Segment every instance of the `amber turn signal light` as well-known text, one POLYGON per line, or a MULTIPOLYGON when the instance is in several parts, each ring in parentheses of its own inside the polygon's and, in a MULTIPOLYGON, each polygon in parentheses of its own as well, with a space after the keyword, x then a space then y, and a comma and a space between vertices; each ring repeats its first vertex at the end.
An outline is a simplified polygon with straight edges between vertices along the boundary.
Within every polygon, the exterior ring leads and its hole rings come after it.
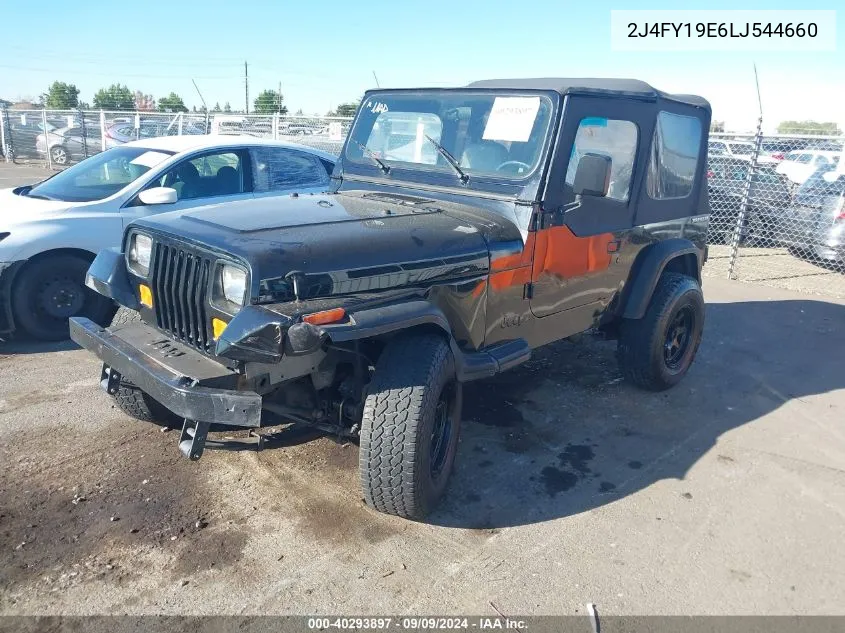
POLYGON ((312 325, 322 325, 339 322, 345 318, 345 308, 335 308, 328 310, 322 311, 306 315, 302 317, 303 321, 312 325))
POLYGON ((153 308, 153 301, 151 289, 147 285, 143 284, 139 284, 140 303, 145 306, 149 308, 153 308))
POLYGON ((218 318, 214 317, 212 320, 213 336, 215 340, 218 339, 225 329, 228 323, 218 318))

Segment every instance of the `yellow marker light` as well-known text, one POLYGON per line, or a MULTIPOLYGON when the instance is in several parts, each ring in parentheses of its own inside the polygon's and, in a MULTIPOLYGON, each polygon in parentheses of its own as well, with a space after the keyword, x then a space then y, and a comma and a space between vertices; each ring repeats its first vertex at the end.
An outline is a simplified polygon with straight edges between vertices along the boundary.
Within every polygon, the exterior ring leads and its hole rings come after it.
POLYGON ((147 285, 143 284, 139 284, 140 303, 145 306, 149 308, 153 308, 153 301, 151 289, 147 285))
POLYGON ((216 317, 212 318, 213 336, 215 340, 218 339, 225 329, 228 323, 216 317))

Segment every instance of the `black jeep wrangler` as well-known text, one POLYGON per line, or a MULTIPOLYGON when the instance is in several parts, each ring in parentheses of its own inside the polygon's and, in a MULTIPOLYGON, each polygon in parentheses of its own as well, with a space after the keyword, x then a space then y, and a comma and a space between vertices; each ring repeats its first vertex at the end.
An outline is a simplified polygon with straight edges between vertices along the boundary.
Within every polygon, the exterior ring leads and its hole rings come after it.
MULTIPOLYGON (((87 285, 125 307, 106 330, 83 317, 71 319, 71 338, 103 359, 102 385, 128 414, 147 420, 182 420, 181 451, 193 460, 221 442, 206 437, 211 424, 249 428, 299 423, 360 441, 360 475, 364 498, 376 510, 411 518, 424 517, 443 493, 455 456, 460 424, 462 383, 495 375, 527 360, 533 348, 589 330, 616 339, 623 375, 644 388, 661 391, 677 383, 689 369, 703 334, 704 306, 700 285, 709 212, 705 174, 710 108, 702 97, 665 94, 640 81, 586 79, 486 80, 460 89, 380 90, 366 92, 325 194, 303 193, 161 214, 133 222, 126 230, 122 250, 101 251, 88 272, 87 285)), ((309 180, 305 166, 284 178, 309 180)))

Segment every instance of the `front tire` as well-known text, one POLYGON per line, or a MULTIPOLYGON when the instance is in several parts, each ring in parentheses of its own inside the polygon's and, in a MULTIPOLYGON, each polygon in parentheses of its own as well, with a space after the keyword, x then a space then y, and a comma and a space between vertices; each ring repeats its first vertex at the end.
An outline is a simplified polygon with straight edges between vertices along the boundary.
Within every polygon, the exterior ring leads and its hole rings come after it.
POLYGON ((703 296, 699 285, 695 279, 678 273, 664 273, 660 278, 645 314, 641 319, 624 319, 621 325, 618 352, 620 366, 624 376, 639 387, 654 391, 662 391, 675 385, 684 377, 692 363, 701 341, 705 314, 703 296))
POLYGON ((378 511, 410 519, 420 520, 433 509, 445 490, 454 462, 459 434, 462 390, 456 376, 454 359, 447 341, 441 336, 434 334, 412 334, 398 337, 389 343, 379 358, 365 403, 360 439, 359 473, 365 502, 378 511))
MULTIPOLYGON (((118 407, 127 415, 138 420, 158 424, 166 427, 177 428, 182 425, 182 420, 162 404, 128 380, 122 380, 117 391, 113 396, 118 407)), ((125 325, 141 322, 140 312, 121 306, 112 319, 110 326, 125 325)))
POLYGON ((12 307, 16 326, 37 339, 56 341, 67 339, 69 335, 68 319, 72 316, 84 316, 99 324, 107 322, 114 309, 114 305, 109 299, 84 286, 85 276, 90 264, 87 260, 75 255, 64 254, 43 257, 30 261, 17 277, 12 292, 12 307))

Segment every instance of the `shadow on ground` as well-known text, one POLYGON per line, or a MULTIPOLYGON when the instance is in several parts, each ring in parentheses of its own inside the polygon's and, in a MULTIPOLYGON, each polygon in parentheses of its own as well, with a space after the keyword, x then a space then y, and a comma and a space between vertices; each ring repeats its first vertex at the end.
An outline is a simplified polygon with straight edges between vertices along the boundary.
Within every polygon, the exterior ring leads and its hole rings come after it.
POLYGON ((67 351, 81 349, 77 344, 70 340, 58 341, 39 341, 25 337, 22 335, 17 335, 13 338, 8 340, 0 338, 0 357, 7 356, 46 353, 60 351, 67 351))
MULTIPOLYGON (((681 478, 727 431, 755 421, 793 399, 845 388, 845 375, 841 369, 841 351, 845 346, 845 306, 819 300, 708 303, 704 341, 690 374, 678 387, 663 393, 643 392, 623 382, 615 360, 615 343, 586 339, 578 343, 561 342, 536 351, 531 362, 492 379, 465 386, 464 419, 456 469, 445 499, 428 522, 442 526, 485 529, 530 524, 577 514, 612 502, 666 478, 681 478)), ((151 472, 165 473, 164 481, 180 480, 180 496, 163 485, 156 519, 139 522, 153 543, 173 529, 192 529, 199 509, 207 504, 203 485, 193 485, 213 463, 192 464, 178 457, 175 434, 160 436, 139 428, 137 438, 126 439, 119 428, 106 437, 62 436, 62 444, 90 454, 85 478, 99 483, 107 501, 102 508, 125 504, 126 517, 145 516, 134 507, 140 484, 151 472), (117 475, 105 466, 122 462, 124 452, 132 457, 117 475), (184 494, 201 496, 185 507, 184 494)), ((1 543, 13 550, 35 529, 27 525, 50 525, 57 539, 75 548, 77 536, 93 528, 71 502, 76 490, 62 489, 53 469, 45 468, 43 451, 28 445, 25 454, 11 446, 0 452, 17 476, 0 487, 1 543), (58 531, 50 516, 52 499, 70 513, 58 531)), ((262 452, 261 468, 272 472, 280 459, 290 468, 313 473, 318 487, 323 463, 334 460, 339 464, 333 476, 341 496, 337 501, 355 511, 356 522, 362 520, 357 482, 357 448, 316 444, 304 453, 296 448, 304 437, 289 435, 284 448, 262 452), (314 468, 296 460, 309 454, 314 468)), ((48 351, 56 345, 27 343, 20 351, 48 351)), ((139 537, 127 530, 118 541, 125 546, 139 537)), ((66 449, 50 444, 51 453, 65 460, 66 449)), ((719 454, 719 461, 728 468, 737 457, 719 454)), ((22 545, 13 558, 20 558, 31 550, 22 545)), ((307 503, 320 505, 326 501, 319 495, 307 503)), ((37 560, 22 569, 39 570, 37 560)), ((19 353, 0 345, 0 353, 19 353)), ((385 517, 366 512, 376 522, 385 517)))
MULTIPOLYGON (((663 393, 643 392, 623 382, 616 366, 614 342, 559 343, 537 351, 530 363, 487 381, 466 385, 464 395, 464 423, 457 467, 444 503, 429 521, 444 526, 486 529, 539 522, 580 513, 627 496, 663 478, 683 478, 696 461, 715 446, 721 434, 754 421, 792 400, 845 388, 840 352, 845 344, 845 306, 821 301, 799 300, 708 304, 704 340, 692 371, 678 387, 663 393)), ((735 457, 719 454, 718 460, 729 468, 735 457)))

